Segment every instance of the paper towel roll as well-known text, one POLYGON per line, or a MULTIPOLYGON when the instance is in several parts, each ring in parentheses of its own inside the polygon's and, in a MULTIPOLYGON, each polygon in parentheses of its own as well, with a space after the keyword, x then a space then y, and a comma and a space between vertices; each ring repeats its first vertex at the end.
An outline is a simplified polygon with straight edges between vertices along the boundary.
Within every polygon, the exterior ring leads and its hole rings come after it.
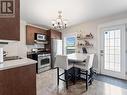
POLYGON ((3 48, 0 48, 0 63, 4 62, 3 61, 3 48))

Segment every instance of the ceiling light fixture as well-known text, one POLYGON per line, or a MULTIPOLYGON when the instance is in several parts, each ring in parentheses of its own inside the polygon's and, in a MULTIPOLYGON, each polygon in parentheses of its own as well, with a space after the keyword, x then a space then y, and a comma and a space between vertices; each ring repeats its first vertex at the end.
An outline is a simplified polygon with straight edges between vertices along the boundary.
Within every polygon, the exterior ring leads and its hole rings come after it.
POLYGON ((62 11, 58 11, 58 18, 53 20, 52 21, 52 25, 54 29, 61 29, 59 30, 67 28, 67 20, 65 19, 63 19, 62 15, 62 11))

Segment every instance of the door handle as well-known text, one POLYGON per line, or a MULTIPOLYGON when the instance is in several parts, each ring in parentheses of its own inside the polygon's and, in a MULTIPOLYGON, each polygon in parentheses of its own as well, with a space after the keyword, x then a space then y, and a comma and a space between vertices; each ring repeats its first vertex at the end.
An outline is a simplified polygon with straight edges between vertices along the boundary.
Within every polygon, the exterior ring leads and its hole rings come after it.
POLYGON ((104 50, 100 50, 100 53, 103 54, 104 52, 104 50))
POLYGON ((100 55, 103 56, 104 54, 104 50, 100 50, 100 55))

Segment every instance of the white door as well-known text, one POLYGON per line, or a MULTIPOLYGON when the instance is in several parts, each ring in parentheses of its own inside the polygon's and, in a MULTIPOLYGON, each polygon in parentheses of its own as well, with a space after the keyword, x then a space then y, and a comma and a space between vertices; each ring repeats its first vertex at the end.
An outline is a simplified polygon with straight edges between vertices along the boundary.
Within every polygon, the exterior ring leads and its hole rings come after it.
POLYGON ((123 25, 119 25, 119 26, 108 27, 104 28, 101 29, 101 46, 100 55, 101 59, 100 57, 101 61, 101 73, 107 75, 119 78, 123 78, 124 80, 125 76, 125 38, 124 34, 125 36, 125 31, 124 31, 125 29, 123 25))

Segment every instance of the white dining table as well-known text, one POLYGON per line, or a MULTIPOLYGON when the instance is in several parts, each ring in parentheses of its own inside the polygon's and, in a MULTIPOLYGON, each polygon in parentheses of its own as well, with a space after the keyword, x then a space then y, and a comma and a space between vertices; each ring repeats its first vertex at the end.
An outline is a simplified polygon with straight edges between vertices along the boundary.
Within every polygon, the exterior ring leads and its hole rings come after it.
POLYGON ((71 53, 73 54, 69 54, 67 55, 68 59, 68 60, 72 61, 81 62, 85 61, 87 58, 88 54, 78 53, 71 53))

